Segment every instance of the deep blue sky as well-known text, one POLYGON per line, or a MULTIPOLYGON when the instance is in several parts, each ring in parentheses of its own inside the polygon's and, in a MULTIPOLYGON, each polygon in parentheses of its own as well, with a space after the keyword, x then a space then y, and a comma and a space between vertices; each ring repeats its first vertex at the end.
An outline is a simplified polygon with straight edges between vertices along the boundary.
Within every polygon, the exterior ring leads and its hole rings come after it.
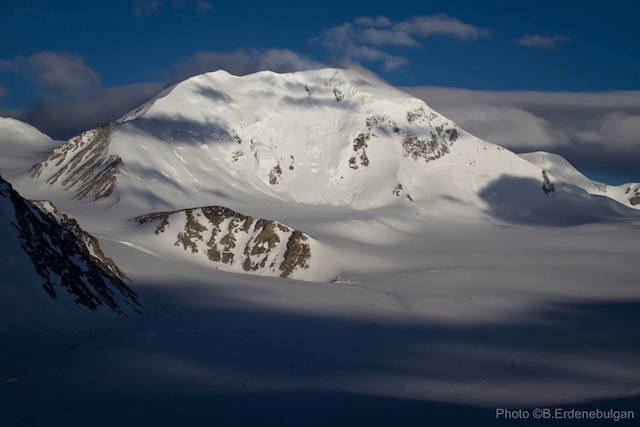
MULTIPOLYGON (((483 33, 478 37, 458 37, 444 31, 429 35, 414 35, 418 45, 383 44, 372 46, 407 62, 401 66, 388 70, 379 59, 350 58, 379 74, 393 85, 458 87, 479 90, 582 91, 640 90, 640 1, 464 1, 456 0, 440 1, 370 0, 366 2, 333 1, 311 2, 294 1, 140 0, 112 1, 65 1, 2 0, 0 17, 0 110, 29 121, 58 137, 90 125, 101 117, 87 119, 69 128, 57 129, 51 123, 60 119, 39 119, 38 114, 48 115, 46 101, 55 96, 58 104, 69 98, 79 98, 77 87, 73 93, 43 83, 29 59, 42 51, 71 54, 98 77, 98 86, 91 89, 91 99, 96 100, 109 88, 146 82, 162 84, 177 78, 176 65, 187 61, 197 52, 258 52, 271 48, 288 49, 308 59, 333 65, 345 54, 323 42, 327 30, 347 22, 356 27, 354 20, 362 16, 386 16, 394 25, 417 17, 444 14, 483 33), (554 46, 524 46, 515 42, 525 35, 552 38, 554 46)), ((103 120, 111 120, 126 105, 111 108, 103 120)), ((153 87, 137 91, 139 97, 147 96, 153 87)), ((140 102, 135 96, 130 102, 140 102)))
MULTIPOLYGON (((327 54, 320 44, 308 41, 326 29, 361 16, 383 15, 395 20, 441 12, 465 22, 491 31, 491 37, 472 41, 465 41, 439 36, 422 39, 422 47, 396 48, 411 61, 408 67, 386 73, 381 67, 370 66, 396 85, 437 85, 483 89, 592 90, 640 88, 640 48, 636 45, 640 37, 640 4, 636 1, 530 1, 434 1, 372 0, 365 3, 342 1, 305 2, 297 1, 212 1, 213 10, 203 14, 187 4, 161 6, 156 13, 142 17, 134 15, 131 1, 71 1, 39 2, 20 0, 0 8, 0 58, 7 59, 44 50, 69 51, 81 55, 88 65, 99 73, 106 85, 120 84, 157 79, 165 69, 197 51, 228 51, 238 48, 287 48, 323 60, 327 54), (572 41, 552 50, 524 48, 513 44, 513 40, 525 34, 559 34, 568 36, 572 41)), ((5 101, 14 106, 24 101, 22 94, 10 90, 19 83, 2 75, 2 80, 10 93, 5 101)))

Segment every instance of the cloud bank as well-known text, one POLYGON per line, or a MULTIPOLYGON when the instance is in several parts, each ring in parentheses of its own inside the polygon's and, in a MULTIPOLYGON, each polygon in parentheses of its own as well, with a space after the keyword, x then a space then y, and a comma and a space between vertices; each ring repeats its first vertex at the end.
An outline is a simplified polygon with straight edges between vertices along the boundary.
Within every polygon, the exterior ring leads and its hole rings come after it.
POLYGON ((483 139, 506 147, 516 152, 543 150, 561 154, 579 168, 600 176, 616 179, 640 181, 640 91, 599 92, 583 93, 519 91, 510 92, 486 91, 432 87, 412 87, 403 89, 422 99, 435 109, 454 120, 463 128, 483 139))
POLYGON ((319 41, 333 57, 334 61, 343 62, 361 61, 382 64, 387 71, 406 66, 409 62, 406 57, 390 53, 386 48, 391 47, 421 47, 421 39, 438 35, 463 40, 473 40, 491 36, 489 31, 461 21, 456 18, 441 13, 433 15, 414 16, 395 22, 384 16, 370 17, 364 16, 357 18, 352 22, 346 22, 324 30, 320 36, 314 40, 319 41))

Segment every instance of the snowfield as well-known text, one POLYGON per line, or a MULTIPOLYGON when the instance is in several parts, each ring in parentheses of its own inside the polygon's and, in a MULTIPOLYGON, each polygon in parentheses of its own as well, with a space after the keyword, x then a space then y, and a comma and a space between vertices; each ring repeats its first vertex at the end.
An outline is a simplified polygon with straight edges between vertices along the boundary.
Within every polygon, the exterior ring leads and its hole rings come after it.
MULTIPOLYGON (((638 183, 612 187, 589 180, 561 157, 548 153, 516 154, 471 135, 415 98, 355 71, 328 69, 285 74, 264 72, 238 77, 222 71, 196 76, 172 87, 116 122, 56 144, 25 124, 0 118, 0 173, 27 199, 47 199, 99 239, 102 250, 124 272, 145 313, 88 312, 67 299, 49 299, 44 292, 30 305, 13 305, 8 292, 0 316, 0 401, 7 405, 0 418, 7 425, 66 425, 80 422, 101 425, 493 425, 496 408, 556 407, 637 409, 640 398, 640 312, 638 183), (78 323, 61 322, 57 313, 37 328, 15 321, 48 306, 78 315, 78 323)), ((31 271, 22 285, 41 291, 37 275, 31 271)), ((0 279, 2 287, 17 286, 11 275, 0 279)))

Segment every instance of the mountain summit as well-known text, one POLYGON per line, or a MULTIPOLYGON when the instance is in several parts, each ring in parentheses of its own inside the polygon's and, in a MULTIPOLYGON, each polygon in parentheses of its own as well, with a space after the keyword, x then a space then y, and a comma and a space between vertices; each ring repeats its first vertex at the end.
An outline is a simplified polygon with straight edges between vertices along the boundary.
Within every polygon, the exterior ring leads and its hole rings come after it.
POLYGON ((497 146, 481 141, 428 107, 424 102, 371 77, 347 70, 325 69, 287 74, 263 72, 240 77, 221 71, 196 76, 167 89, 154 99, 112 124, 88 131, 60 146, 32 169, 32 177, 67 190, 77 199, 98 200, 145 197, 149 201, 163 207, 181 208, 217 197, 229 199, 257 196, 307 204, 371 208, 395 203, 400 197, 417 201, 446 194, 466 200, 474 200, 477 190, 502 175, 512 174, 542 181, 541 169, 497 146))

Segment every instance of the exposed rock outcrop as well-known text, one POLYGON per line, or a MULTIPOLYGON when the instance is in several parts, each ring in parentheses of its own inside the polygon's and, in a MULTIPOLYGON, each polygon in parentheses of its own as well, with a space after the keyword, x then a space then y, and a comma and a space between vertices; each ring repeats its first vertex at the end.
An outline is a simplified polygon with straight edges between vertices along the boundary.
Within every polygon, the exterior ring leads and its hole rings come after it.
POLYGON ((543 182, 542 189, 544 193, 548 195, 550 193, 555 192, 555 185, 551 182, 546 170, 543 170, 542 173, 543 178, 543 182))
POLYGON ((312 255, 311 238, 299 231, 273 220, 259 219, 239 213, 225 207, 213 206, 166 212, 158 212, 137 217, 132 220, 142 225, 149 224, 153 226, 153 232, 159 236, 168 236, 171 240, 172 245, 215 264, 223 268, 242 272, 285 277, 293 277, 297 271, 309 269, 312 255))

